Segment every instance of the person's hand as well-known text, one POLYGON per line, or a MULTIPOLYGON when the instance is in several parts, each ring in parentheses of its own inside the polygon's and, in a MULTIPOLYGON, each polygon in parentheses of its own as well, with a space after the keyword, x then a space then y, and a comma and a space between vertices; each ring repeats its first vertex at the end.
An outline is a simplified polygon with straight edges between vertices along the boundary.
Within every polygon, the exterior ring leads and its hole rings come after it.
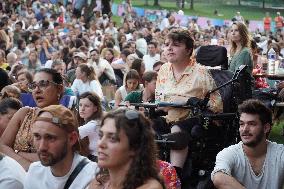
POLYGON ((13 83, 12 86, 15 86, 20 89, 20 85, 19 82, 15 82, 17 83, 13 83))
POLYGON ((36 45, 36 50, 39 51, 41 50, 42 46, 40 45, 36 45))
POLYGON ((42 46, 44 49, 47 49, 48 47, 46 43, 43 43, 42 46))

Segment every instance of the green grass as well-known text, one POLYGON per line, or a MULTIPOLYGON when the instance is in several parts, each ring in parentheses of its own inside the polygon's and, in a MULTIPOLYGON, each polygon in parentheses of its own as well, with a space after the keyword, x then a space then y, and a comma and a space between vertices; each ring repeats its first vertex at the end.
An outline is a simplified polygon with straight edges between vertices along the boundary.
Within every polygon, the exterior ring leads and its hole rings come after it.
POLYGON ((270 140, 278 143, 284 144, 284 136, 282 136, 282 132, 283 132, 282 130, 284 126, 284 121, 282 121, 282 122, 274 124, 274 125, 270 134, 270 140))
MULTIPOLYGON (((265 12, 270 12, 271 17, 275 18, 277 10, 271 9, 264 9, 257 7, 247 6, 229 5, 214 3, 203 3, 195 2, 194 5, 194 10, 190 10, 189 8, 189 4, 186 5, 185 9, 183 9, 186 15, 200 16, 213 18, 226 19, 232 19, 237 11, 240 11, 242 16, 246 19, 251 20, 262 20, 265 15, 265 12), (224 16, 217 16, 213 14, 214 10, 218 10, 219 15, 220 14, 224 16)), ((132 0, 132 5, 134 6, 141 7, 149 9, 166 9, 172 11, 176 11, 180 10, 177 7, 175 2, 166 2, 162 0, 160 0, 160 7, 156 6, 152 6, 153 4, 153 0, 149 0, 149 5, 151 6, 146 6, 144 5, 145 1, 143 0, 132 0)), ((121 0, 114 0, 115 3, 120 3, 123 1, 121 0)))

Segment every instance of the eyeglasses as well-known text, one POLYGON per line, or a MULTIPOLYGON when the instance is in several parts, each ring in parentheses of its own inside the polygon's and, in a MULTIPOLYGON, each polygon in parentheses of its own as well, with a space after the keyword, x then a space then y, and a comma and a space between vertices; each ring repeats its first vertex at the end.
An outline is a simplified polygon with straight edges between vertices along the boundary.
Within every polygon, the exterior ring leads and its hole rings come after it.
POLYGON ((35 90, 37 86, 40 90, 45 90, 46 88, 52 84, 54 85, 58 85, 58 84, 52 81, 44 80, 39 81, 38 83, 34 82, 28 84, 28 89, 31 91, 35 90))

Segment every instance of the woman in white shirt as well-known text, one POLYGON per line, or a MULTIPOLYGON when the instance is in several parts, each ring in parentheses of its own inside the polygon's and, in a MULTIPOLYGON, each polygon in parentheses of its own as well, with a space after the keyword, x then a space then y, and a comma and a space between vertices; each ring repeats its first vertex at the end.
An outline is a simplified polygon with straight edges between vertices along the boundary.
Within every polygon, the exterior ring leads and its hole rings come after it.
POLYGON ((93 92, 97 94, 100 98, 102 101, 103 97, 103 94, 101 85, 97 78, 93 67, 89 66, 85 64, 80 64, 76 69, 76 74, 75 72, 76 78, 71 87, 71 88, 76 95, 78 96, 84 93, 85 92, 93 92))
POLYGON ((82 139, 86 137, 88 137, 89 141, 89 149, 90 153, 88 157, 91 161, 96 161, 97 157, 97 151, 96 147, 98 139, 98 128, 101 123, 102 115, 103 117, 103 112, 101 102, 99 97, 95 93, 87 92, 86 92, 79 96, 79 116, 81 120, 79 121, 84 124, 83 125, 79 127, 79 132, 81 140, 82 139))

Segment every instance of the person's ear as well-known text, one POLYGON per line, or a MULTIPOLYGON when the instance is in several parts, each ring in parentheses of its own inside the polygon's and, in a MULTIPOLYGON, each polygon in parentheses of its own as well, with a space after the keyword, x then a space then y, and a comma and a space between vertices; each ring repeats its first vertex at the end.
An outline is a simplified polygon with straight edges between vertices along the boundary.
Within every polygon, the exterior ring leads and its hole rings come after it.
POLYGON ((63 96, 64 91, 64 87, 63 84, 59 84, 61 85, 57 85, 58 93, 59 95, 60 93, 60 97, 63 96))
POLYGON ((271 130, 271 126, 272 128, 271 124, 268 123, 264 124, 264 131, 267 136, 267 132, 268 134, 271 130))
POLYGON ((68 133, 68 140, 71 147, 72 145, 72 147, 77 143, 79 139, 79 134, 75 131, 70 132, 72 133, 68 133))
POLYGON ((192 48, 187 50, 189 51, 187 52, 188 56, 191 56, 192 54, 193 49, 192 48))
POLYGON ((149 82, 147 81, 143 81, 145 82, 145 86, 147 86, 149 82))

